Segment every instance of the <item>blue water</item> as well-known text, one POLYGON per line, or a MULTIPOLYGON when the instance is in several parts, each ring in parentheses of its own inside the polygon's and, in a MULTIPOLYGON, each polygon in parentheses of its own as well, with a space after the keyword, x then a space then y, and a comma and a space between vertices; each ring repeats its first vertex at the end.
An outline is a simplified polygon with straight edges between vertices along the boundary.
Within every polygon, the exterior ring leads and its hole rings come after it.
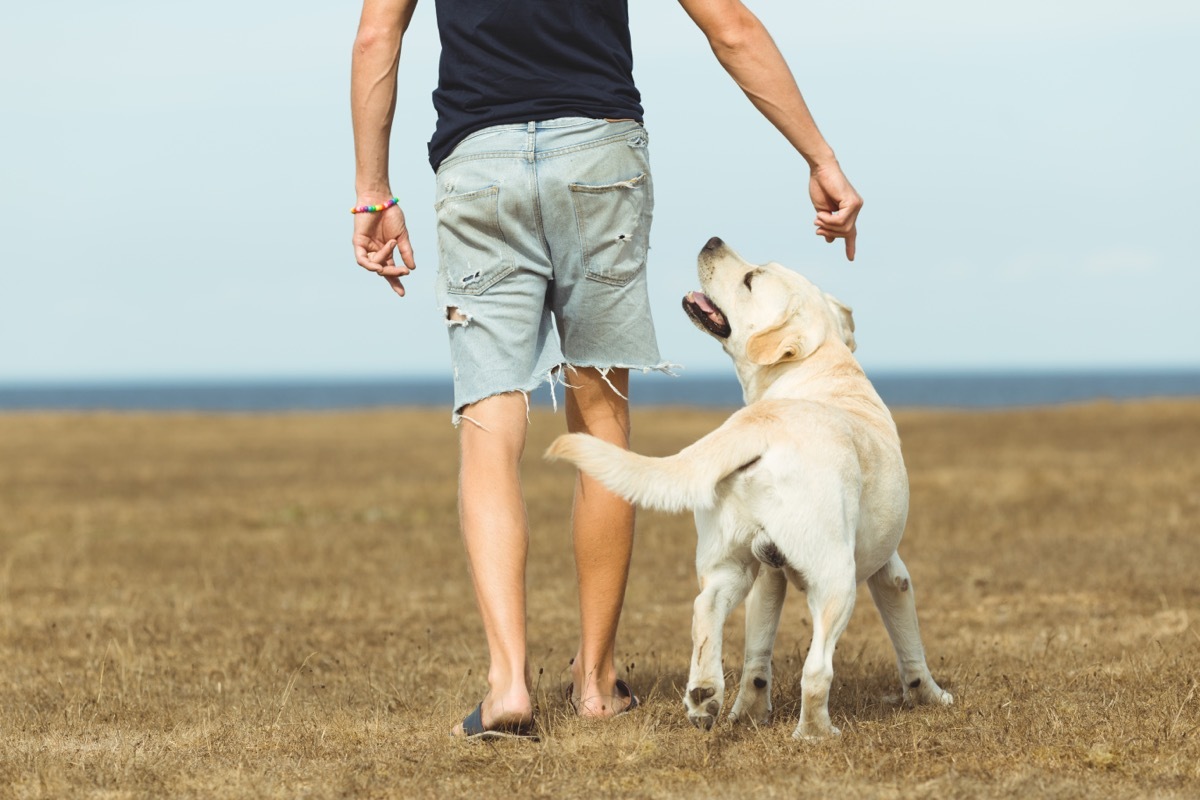
MULTIPOLYGON (((453 399, 449 380, 423 378, 387 380, 263 380, 118 383, 0 384, 0 410, 241 411, 283 411, 349 409, 394 406, 449 407, 453 399)), ((995 408, 1049 405, 1102 399, 1121 400, 1155 397, 1200 397, 1200 370, 1155 371, 870 373, 875 386, 890 407, 995 408)), ((709 407, 732 407, 742 404, 740 388, 732 374, 671 377, 655 374, 634 374, 631 379, 631 398, 636 406, 683 405, 709 407)), ((541 388, 532 395, 535 406, 550 406, 550 389, 541 388)))

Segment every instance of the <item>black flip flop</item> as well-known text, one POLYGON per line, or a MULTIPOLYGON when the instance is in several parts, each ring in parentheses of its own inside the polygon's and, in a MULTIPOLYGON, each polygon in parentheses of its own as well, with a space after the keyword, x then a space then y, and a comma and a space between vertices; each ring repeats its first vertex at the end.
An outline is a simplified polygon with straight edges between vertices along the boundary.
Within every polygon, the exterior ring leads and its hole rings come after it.
POLYGON ((491 729, 485 728, 482 722, 482 702, 462 721, 463 737, 470 740, 483 741, 499 739, 523 739, 535 741, 539 739, 534 722, 532 720, 514 724, 506 725, 491 729))

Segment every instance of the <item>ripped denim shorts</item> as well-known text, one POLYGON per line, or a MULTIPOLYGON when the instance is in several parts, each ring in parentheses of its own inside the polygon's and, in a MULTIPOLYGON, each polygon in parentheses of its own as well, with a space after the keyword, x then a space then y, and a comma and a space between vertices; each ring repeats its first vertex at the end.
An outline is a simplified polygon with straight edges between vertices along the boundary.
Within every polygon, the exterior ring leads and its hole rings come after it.
POLYGON ((494 395, 514 391, 526 393, 556 378, 569 385, 571 367, 650 369, 667 370, 659 355, 648 301, 646 266, 653 197, 645 128, 638 122, 564 118, 547 121, 499 125, 470 134, 438 167, 436 205, 439 254, 438 302, 448 326, 454 378, 454 420, 457 425, 467 405, 494 395))

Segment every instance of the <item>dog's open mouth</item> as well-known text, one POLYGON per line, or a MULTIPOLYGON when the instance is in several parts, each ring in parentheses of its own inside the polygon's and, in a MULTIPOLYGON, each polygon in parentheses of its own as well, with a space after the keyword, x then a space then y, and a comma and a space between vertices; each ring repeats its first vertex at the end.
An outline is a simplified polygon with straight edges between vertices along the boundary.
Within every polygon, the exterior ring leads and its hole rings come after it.
POLYGON ((683 308, 696 325, 707 332, 723 340, 731 335, 731 328, 723 312, 702 292, 694 291, 688 293, 683 300, 683 308))

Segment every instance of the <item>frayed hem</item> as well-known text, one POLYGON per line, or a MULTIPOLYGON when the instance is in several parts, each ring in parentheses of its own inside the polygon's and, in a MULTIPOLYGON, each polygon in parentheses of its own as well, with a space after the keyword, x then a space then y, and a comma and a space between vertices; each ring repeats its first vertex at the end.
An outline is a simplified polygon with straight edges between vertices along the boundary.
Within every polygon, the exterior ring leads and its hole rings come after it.
MULTIPOLYGON (((656 365, 632 365, 620 364, 603 366, 594 364, 565 362, 554 368, 560 371, 565 368, 574 372, 583 369, 593 369, 597 371, 612 391, 628 402, 628 397, 615 387, 609 378, 609 373, 614 370, 623 369, 634 371, 640 371, 643 375, 654 370, 673 377, 678 377, 677 373, 671 370, 682 369, 682 366, 671 362, 662 362, 656 365)), ((559 378, 559 383, 568 388, 578 388, 559 378)), ((552 395, 555 399, 554 406, 557 411, 556 396, 553 395, 553 382, 551 385, 552 395)))
POLYGON ((544 381, 540 381, 537 385, 528 389, 512 389, 499 391, 465 403, 458 407, 452 412, 451 422, 454 427, 458 428, 464 420, 469 422, 481 430, 491 433, 490 429, 475 419, 461 412, 461 410, 473 404, 498 396, 511 393, 520 393, 525 401, 527 422, 529 420, 531 409, 530 392, 544 381))
POLYGON ((451 422, 457 428, 464 420, 473 424, 482 430, 490 432, 487 427, 468 415, 461 413, 461 409, 489 398, 514 392, 520 392, 525 400, 527 421, 531 412, 531 393, 544 385, 548 385, 550 389, 553 413, 557 413, 558 407, 556 387, 560 385, 568 389, 579 388, 568 382, 562 374, 568 370, 573 372, 583 369, 594 369, 599 373, 611 390, 627 402, 628 397, 617 389, 609 378, 611 370, 624 369, 643 373, 659 372, 672 377, 678 377, 676 370, 683 370, 682 365, 664 361, 654 365, 609 364, 605 365, 564 361, 552 367, 533 384, 522 388, 500 390, 469 401, 457 407, 451 416, 451 422))

